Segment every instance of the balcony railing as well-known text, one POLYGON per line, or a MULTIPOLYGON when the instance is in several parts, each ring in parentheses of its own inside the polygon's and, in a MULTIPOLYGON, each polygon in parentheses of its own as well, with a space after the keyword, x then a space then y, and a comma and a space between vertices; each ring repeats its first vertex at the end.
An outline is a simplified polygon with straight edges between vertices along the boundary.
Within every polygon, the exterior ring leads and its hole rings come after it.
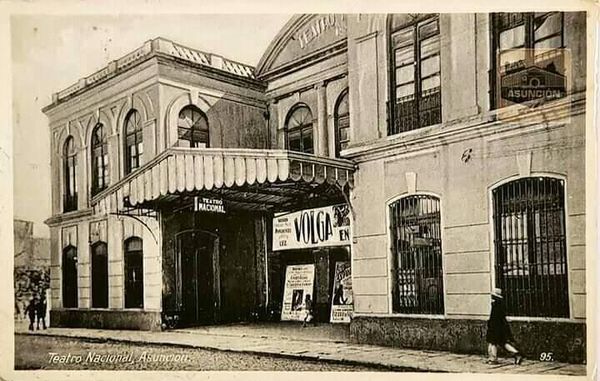
POLYGON ((387 103, 388 109, 388 136, 404 132, 413 130, 431 125, 441 123, 441 94, 440 87, 436 87, 423 92, 415 99, 415 94, 396 99, 396 104, 387 103))

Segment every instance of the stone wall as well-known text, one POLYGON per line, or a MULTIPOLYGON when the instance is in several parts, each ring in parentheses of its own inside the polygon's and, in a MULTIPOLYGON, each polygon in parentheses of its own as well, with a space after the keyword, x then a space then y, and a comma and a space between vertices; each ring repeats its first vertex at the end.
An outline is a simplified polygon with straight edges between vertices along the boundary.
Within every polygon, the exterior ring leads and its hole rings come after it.
POLYGON ((50 311, 51 327, 91 328, 144 330, 157 331, 161 330, 161 319, 159 311, 132 311, 120 310, 116 311, 104 310, 76 310, 54 309, 50 311))
MULTIPOLYGON (((351 341, 358 343, 430 350, 439 350, 470 354, 487 354, 486 334, 487 330, 487 320, 409 318, 393 317, 355 317, 350 325, 351 341)), ((515 344, 528 360, 538 361, 542 352, 552 352, 555 360, 559 362, 586 363, 586 324, 576 322, 540 321, 511 321, 510 326, 516 341, 515 344)))

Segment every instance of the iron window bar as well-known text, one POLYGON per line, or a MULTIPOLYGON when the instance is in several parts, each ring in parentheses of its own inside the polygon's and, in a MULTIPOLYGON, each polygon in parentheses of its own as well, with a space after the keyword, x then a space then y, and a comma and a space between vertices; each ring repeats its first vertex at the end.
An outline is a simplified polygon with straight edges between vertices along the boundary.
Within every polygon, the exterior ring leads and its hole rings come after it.
POLYGON ((411 314, 444 314, 442 255, 440 206, 439 199, 433 196, 425 195, 417 195, 403 198, 390 205, 392 248, 394 260, 393 278, 394 276, 393 308, 395 312, 411 314))
POLYGON ((532 177, 513 181, 493 190, 495 247, 495 270, 496 286, 502 288, 506 295, 507 314, 513 316, 542 317, 569 317, 568 283, 564 199, 564 180, 545 177, 532 177))

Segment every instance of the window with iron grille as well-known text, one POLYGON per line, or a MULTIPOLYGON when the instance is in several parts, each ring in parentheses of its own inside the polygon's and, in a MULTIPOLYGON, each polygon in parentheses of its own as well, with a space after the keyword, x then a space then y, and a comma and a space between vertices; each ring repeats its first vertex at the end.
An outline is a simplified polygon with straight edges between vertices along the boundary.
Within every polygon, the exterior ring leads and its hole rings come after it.
POLYGON ((495 245, 495 279, 496 287, 502 288, 505 295, 507 314, 514 316, 541 317, 569 317, 567 264, 565 235, 564 180, 546 177, 531 177, 512 181, 493 190, 493 202, 495 245))
POLYGON ((63 308, 76 308, 78 305, 78 296, 77 273, 77 248, 70 245, 63 249, 62 256, 61 271, 62 269, 62 302, 63 308))
POLYGON ((143 240, 137 237, 131 237, 125 241, 124 245, 125 251, 124 257, 125 259, 125 308, 143 308, 143 240))
POLYGON ((143 131, 141 118, 139 112, 133 108, 129 113, 126 119, 125 126, 125 174, 128 174, 135 169, 142 165, 143 151, 143 131))
POLYGON ((492 49, 491 53, 492 69, 490 76, 491 84, 490 88, 492 108, 499 108, 515 104, 501 96, 501 84, 502 78, 524 68, 537 67, 560 76, 564 76, 566 70, 565 66, 564 45, 564 14, 560 12, 538 12, 534 13, 491 13, 491 27, 492 49))
POLYGON ((440 206, 440 202, 437 197, 426 195, 416 195, 402 198, 390 205, 390 217, 395 284, 393 298, 393 306, 394 312, 413 314, 444 314, 444 303, 440 206))
POLYGON ((313 153, 313 117, 310 109, 305 105, 301 104, 294 107, 288 116, 286 123, 287 146, 289 150, 307 153, 313 153))
POLYGON ((388 104, 388 135, 396 134, 435 124, 441 123, 441 92, 440 59, 440 40, 439 17, 435 15, 415 15, 408 24, 403 17, 396 22, 395 15, 391 15, 389 23, 390 69, 390 100, 388 104))
POLYGON ((178 123, 178 144, 180 147, 201 148, 209 148, 209 130, 208 121, 205 115, 196 106, 185 106, 179 114, 178 123))
POLYGON ((348 89, 346 89, 340 96, 337 101, 334 115, 335 125, 335 156, 339 157, 340 151, 347 148, 349 141, 349 106, 348 89))
POLYGON ((92 136, 92 194, 96 194, 104 189, 108 186, 109 180, 108 154, 107 139, 104 126, 101 124, 97 124, 94 129, 92 136))
POLYGON ((66 212, 77 210, 77 183, 76 179, 77 173, 76 151, 73 137, 71 136, 66 139, 63 149, 64 186, 63 211, 66 212))
POLYGON ((91 248, 91 285, 92 307, 97 308, 108 308, 108 261, 107 244, 104 242, 98 242, 93 244, 91 248))

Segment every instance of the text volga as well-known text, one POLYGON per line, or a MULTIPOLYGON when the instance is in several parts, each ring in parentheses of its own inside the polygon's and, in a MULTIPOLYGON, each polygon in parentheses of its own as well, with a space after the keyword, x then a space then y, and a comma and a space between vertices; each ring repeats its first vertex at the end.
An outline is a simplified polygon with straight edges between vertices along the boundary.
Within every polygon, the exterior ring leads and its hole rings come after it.
MULTIPOLYGON (((306 244, 315 244, 328 241, 334 234, 332 221, 330 214, 320 211, 317 212, 311 211, 309 212, 303 212, 299 217, 294 219, 295 235, 297 242, 303 241, 306 244)), ((348 230, 342 229, 338 231, 340 236, 339 241, 347 241, 349 238, 348 230)))

